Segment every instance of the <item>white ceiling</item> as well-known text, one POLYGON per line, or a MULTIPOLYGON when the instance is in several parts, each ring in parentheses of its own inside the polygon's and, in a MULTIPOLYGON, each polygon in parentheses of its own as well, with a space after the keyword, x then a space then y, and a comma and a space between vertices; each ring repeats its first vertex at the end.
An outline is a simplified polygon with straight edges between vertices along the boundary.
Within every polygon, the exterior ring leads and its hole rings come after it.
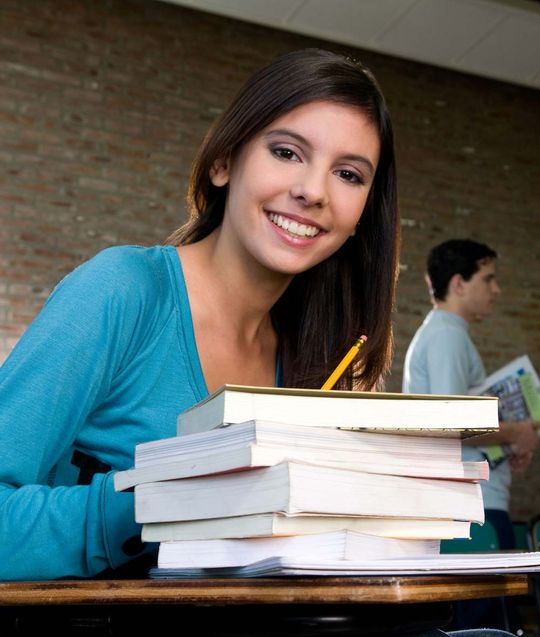
POLYGON ((539 89, 540 85, 540 2, 536 0, 165 0, 176 4, 281 29, 429 64, 539 89))

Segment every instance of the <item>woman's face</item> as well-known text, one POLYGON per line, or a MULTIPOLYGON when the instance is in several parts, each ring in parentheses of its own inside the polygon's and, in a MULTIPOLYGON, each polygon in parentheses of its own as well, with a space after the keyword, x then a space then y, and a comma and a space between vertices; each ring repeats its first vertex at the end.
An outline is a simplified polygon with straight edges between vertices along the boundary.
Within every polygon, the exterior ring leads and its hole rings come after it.
POLYGON ((231 162, 216 163, 210 176, 215 186, 229 185, 221 236, 233 250, 232 254, 259 264, 269 270, 291 276, 309 269, 337 251, 355 230, 366 203, 379 158, 380 145, 377 130, 359 109, 328 101, 317 101, 300 106, 277 119, 248 142, 231 162))

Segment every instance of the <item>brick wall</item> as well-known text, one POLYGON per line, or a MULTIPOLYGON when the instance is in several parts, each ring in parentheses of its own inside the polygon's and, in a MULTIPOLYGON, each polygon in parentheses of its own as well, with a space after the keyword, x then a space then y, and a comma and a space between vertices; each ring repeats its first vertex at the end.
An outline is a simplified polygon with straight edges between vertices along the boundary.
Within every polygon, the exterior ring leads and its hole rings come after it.
MULTIPOLYGON (((191 158, 206 129, 248 74, 283 51, 315 45, 341 50, 337 45, 185 9, 153 0, 2 0, 0 12, 0 361, 8 354, 57 281, 79 263, 110 244, 159 243, 184 220, 184 196, 191 158)), ((450 237, 468 236, 490 243, 500 252, 500 280, 504 293, 495 317, 472 330, 488 371, 527 351, 540 371, 540 263, 539 92, 348 48, 373 69, 390 103, 396 131, 403 230, 402 267, 395 320, 396 352, 388 389, 399 390, 405 348, 429 306, 422 278, 425 256, 431 246, 450 237)), ((524 478, 515 480, 514 514, 521 517, 540 511, 540 453, 535 465, 524 478)))

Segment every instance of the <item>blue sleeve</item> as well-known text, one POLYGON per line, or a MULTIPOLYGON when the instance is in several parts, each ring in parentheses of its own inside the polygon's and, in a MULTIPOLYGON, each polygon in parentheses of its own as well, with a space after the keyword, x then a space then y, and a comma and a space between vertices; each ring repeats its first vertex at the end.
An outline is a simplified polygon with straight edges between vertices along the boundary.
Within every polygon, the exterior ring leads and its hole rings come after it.
POLYGON ((427 372, 430 386, 430 393, 437 394, 448 394, 467 395, 469 391, 469 351, 468 344, 461 331, 452 329, 432 333, 425 347, 427 372))
POLYGON ((97 474, 88 486, 47 486, 49 472, 74 443, 90 412, 107 396, 113 376, 133 347, 137 321, 141 320, 133 274, 120 257, 122 250, 108 249, 73 272, 60 283, 0 370, 0 580, 46 579, 74 576, 87 577, 128 560, 120 548, 126 539, 138 534, 140 529, 134 522, 132 493, 114 493, 112 473, 97 474))

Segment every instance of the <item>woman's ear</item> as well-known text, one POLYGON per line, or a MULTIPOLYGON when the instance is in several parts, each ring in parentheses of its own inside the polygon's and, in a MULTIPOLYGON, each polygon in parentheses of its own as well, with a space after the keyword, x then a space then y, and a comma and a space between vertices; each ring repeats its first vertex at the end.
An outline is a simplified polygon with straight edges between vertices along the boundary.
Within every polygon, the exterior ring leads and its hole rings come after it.
POLYGON ((220 159, 215 161, 210 170, 210 179, 213 185, 217 187, 221 187, 226 185, 229 180, 229 161, 224 159, 220 159))

